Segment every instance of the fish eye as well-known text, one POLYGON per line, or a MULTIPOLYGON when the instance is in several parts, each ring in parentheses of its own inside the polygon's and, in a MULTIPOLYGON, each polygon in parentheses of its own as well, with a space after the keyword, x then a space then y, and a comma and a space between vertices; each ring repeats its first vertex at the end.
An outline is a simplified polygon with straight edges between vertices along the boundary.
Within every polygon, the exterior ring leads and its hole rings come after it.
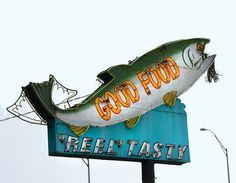
POLYGON ((205 47, 202 43, 197 43, 197 49, 199 52, 203 52, 203 51, 205 47))

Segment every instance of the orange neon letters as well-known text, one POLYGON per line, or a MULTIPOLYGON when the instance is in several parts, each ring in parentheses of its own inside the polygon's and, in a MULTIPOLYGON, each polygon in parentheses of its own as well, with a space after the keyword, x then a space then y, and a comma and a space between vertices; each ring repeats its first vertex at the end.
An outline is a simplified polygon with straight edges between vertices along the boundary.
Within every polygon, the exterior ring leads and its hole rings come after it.
POLYGON ((163 61, 168 63, 165 64, 168 71, 173 80, 177 79, 179 77, 180 73, 179 68, 176 63, 171 57, 168 57, 163 61), (174 71, 176 72, 173 72, 172 67, 174 67, 174 71))
POLYGON ((161 63, 162 64, 158 64, 154 65, 156 66, 156 71, 161 80, 165 83, 169 83, 170 81, 170 76, 166 67, 166 65, 161 63), (165 77, 163 74, 163 71, 165 73, 165 77))
POLYGON ((149 67, 147 70, 148 72, 147 77, 148 75, 148 78, 153 86, 154 87, 157 89, 159 89, 161 86, 161 82, 160 78, 157 73, 153 67, 149 67), (151 74, 152 72, 155 77, 157 81, 158 82, 155 82, 151 74))
POLYGON ((114 91, 114 93, 110 92, 110 91, 105 93, 104 95, 104 99, 100 97, 97 97, 95 100, 95 106, 98 113, 102 119, 107 121, 108 120, 111 118, 111 111, 115 114, 119 114, 121 111, 121 105, 124 107, 128 108, 130 106, 131 102, 133 103, 137 102, 140 98, 139 92, 138 91, 135 85, 131 81, 127 80, 123 82, 121 86, 115 86, 114 91))
POLYGON ((113 113, 118 114, 121 112, 121 107, 119 102, 114 94, 110 92, 106 92, 104 96, 105 101, 107 101, 107 104, 109 108, 110 108, 113 113), (109 99, 110 97, 113 101, 115 105, 115 108, 114 105, 112 105, 110 99, 109 99))
POLYGON ((136 87, 133 82, 132 82, 128 80, 122 83, 122 84, 126 90, 127 93, 129 97, 133 103, 137 102, 140 98, 139 92, 138 91, 136 87), (134 97, 131 91, 130 90, 129 86, 130 86, 134 93, 134 97))
POLYGON ((137 74, 138 78, 143 86, 147 94, 150 95, 151 93, 151 92, 147 85, 151 82, 147 79, 144 80, 143 77, 146 73, 145 71, 142 71, 137 74))
POLYGON ((110 109, 107 105, 101 108, 100 105, 102 103, 104 103, 104 101, 101 97, 97 97, 95 100, 95 106, 101 118, 105 120, 109 120, 111 115, 110 109))
POLYGON ((162 83, 170 83, 172 77, 173 81, 174 80, 178 78, 180 74, 180 72, 179 68, 176 63, 171 57, 166 57, 163 62, 155 64, 155 68, 154 68, 151 66, 149 66, 144 72, 144 70, 138 73, 137 76, 141 83, 143 87, 147 94, 148 95, 152 94, 151 93, 151 91, 147 85, 151 83, 154 88, 158 89, 161 87, 162 83), (147 77, 147 79, 144 79, 144 77, 147 77), (155 77, 155 81, 154 78, 153 77, 155 77))
POLYGON ((129 107, 130 105, 130 100, 128 94, 127 94, 125 89, 121 86, 116 86, 115 89, 115 94, 117 98, 121 104, 121 105, 125 107, 129 107), (121 92, 124 97, 125 99, 125 102, 123 99, 120 94, 121 92))

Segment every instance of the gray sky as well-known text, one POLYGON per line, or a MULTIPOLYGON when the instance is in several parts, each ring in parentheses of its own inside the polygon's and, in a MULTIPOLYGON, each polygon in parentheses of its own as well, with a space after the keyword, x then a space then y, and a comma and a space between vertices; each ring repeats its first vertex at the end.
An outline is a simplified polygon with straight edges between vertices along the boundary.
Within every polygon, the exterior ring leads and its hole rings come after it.
MULTIPOLYGON (((234 77, 236 65, 234 55, 236 38, 235 34, 236 30, 235 20, 236 14, 234 1, 227 0, 221 1, 206 1, 202 0, 194 1, 185 0, 175 1, 139 1, 121 0, 113 2, 107 0, 93 1, 56 1, 48 0, 34 1, 26 0, 18 1, 10 0, 6 1, 0 0, 0 60, 1 66, 0 77, 1 85, 0 106, 0 120, 11 115, 6 113, 5 108, 14 103, 21 91, 21 86, 27 85, 29 81, 40 82, 48 79, 49 74, 54 74, 57 79, 68 88, 77 89, 80 96, 90 93, 99 85, 96 81, 96 75, 101 71, 111 66, 127 62, 166 42, 185 38, 200 37, 210 38, 211 42, 206 49, 207 53, 217 54, 216 63, 216 69, 222 76, 217 84, 208 84, 203 77, 187 92, 180 97, 187 108, 191 163, 178 166, 155 164, 155 171, 158 182, 223 182, 227 182, 226 162, 223 152, 212 134, 199 131, 201 127, 209 128, 215 132, 229 152, 231 176, 231 182, 235 182, 236 160, 235 156, 236 152, 235 137, 235 84, 234 77)), ((87 169, 81 159, 71 158, 57 158, 48 156, 47 131, 46 127, 27 124, 16 118, 8 121, 0 123, 0 181, 4 183, 47 182, 51 181, 59 183, 70 182, 87 182, 87 169)), ((141 165, 137 163, 97 160, 91 160, 91 181, 95 183, 112 182, 141 182, 141 165)))

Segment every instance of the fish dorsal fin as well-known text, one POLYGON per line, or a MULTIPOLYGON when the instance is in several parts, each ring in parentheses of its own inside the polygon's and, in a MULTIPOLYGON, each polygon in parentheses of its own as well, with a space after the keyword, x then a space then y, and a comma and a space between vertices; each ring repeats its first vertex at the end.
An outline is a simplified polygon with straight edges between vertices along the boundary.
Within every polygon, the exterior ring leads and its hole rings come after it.
POLYGON ((138 122, 141 116, 137 116, 137 117, 130 119, 125 122, 127 128, 129 128, 129 129, 134 127, 138 122))
POLYGON ((178 91, 175 90, 171 91, 167 93, 163 96, 163 100, 166 105, 171 107, 174 106, 176 98, 177 98, 177 92, 178 91))
POLYGON ((69 126, 70 128, 73 132, 74 133, 78 136, 79 136, 83 135, 86 131, 87 133, 87 131, 89 128, 89 126, 82 127, 71 125, 69 126))
POLYGON ((103 81, 105 83, 107 83, 117 76, 118 74, 128 67, 130 66, 123 64, 119 65, 118 65, 110 67, 107 69, 101 72, 96 76, 103 81))
POLYGON ((107 69, 108 73, 109 72, 114 76, 118 75, 118 74, 128 67, 130 66, 124 64, 120 64, 120 65, 113 66, 107 69))

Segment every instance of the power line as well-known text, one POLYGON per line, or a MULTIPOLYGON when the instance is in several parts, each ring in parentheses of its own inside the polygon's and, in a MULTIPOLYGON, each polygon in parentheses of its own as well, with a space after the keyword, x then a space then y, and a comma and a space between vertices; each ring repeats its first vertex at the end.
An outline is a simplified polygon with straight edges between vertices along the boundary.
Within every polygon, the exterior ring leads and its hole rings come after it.
POLYGON ((2 119, 0 119, 0 122, 3 122, 14 118, 27 115, 34 112, 35 111, 30 111, 23 114, 21 114, 14 116, 9 117, 2 119))
MULTIPOLYGON (((31 113, 34 113, 36 111, 30 111, 22 114, 20 114, 13 116, 2 119, 0 119, 0 122, 4 122, 17 117, 24 116, 25 116, 31 113)), ((90 95, 91 94, 89 94, 79 97, 73 99, 58 103, 57 105, 63 104, 76 100, 83 98, 84 98, 90 95)))
POLYGON ((0 122, 3 122, 11 119, 17 117, 15 116, 11 116, 13 117, 9 117, 4 119, 0 119, 0 122))

